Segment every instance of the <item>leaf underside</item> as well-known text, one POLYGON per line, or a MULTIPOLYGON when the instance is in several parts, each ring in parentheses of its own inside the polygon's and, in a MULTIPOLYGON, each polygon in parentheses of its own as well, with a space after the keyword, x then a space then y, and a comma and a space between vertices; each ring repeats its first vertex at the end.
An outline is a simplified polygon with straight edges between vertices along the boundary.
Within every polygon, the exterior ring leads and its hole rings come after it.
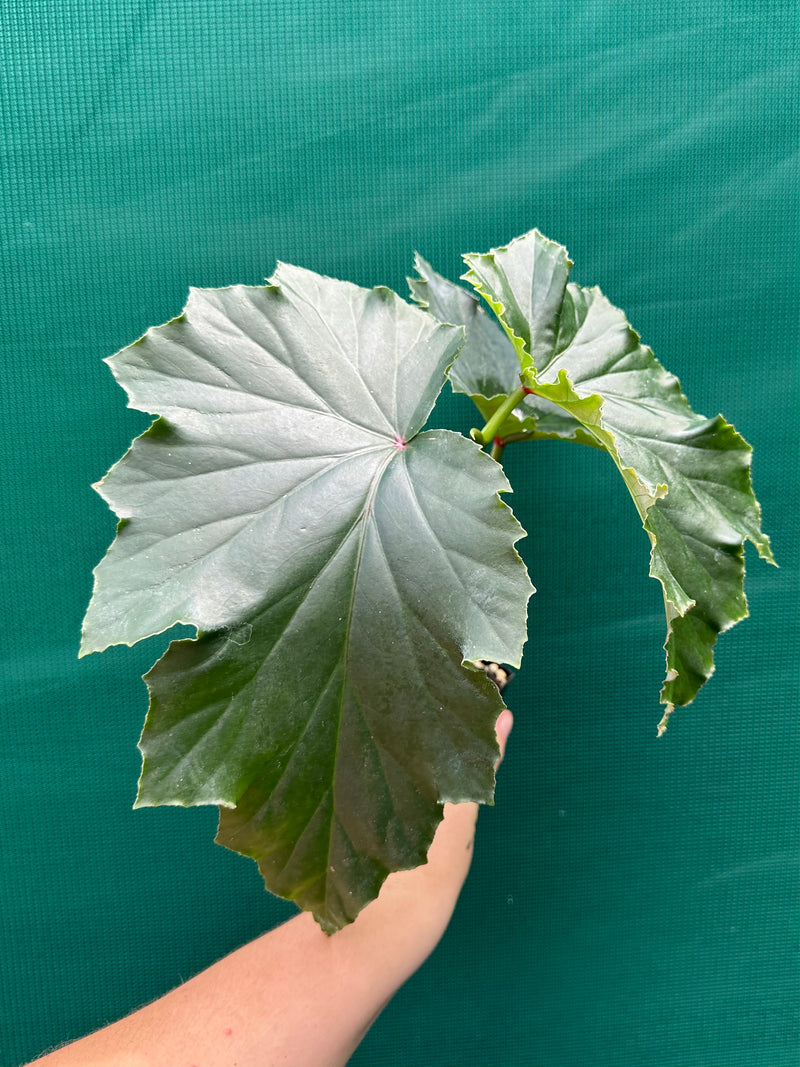
POLYGON ((411 281, 413 297, 442 321, 466 325, 467 340, 449 375, 455 389, 470 394, 488 418, 520 384, 531 390, 499 430, 500 437, 560 437, 598 446, 609 452, 627 485, 651 542, 651 573, 663 587, 667 625, 665 680, 661 696, 667 706, 659 733, 674 706, 689 704, 713 671, 713 648, 718 635, 748 614, 744 591, 744 540, 752 541, 761 557, 773 563, 768 538, 761 532, 759 507, 752 492, 750 473, 751 448, 721 416, 709 419, 692 412, 677 379, 662 367, 616 307, 596 288, 583 288, 568 281, 572 264, 565 249, 535 230, 488 254, 464 256, 469 269, 463 277, 490 306, 498 321, 478 309, 470 293, 436 275, 422 259, 416 263, 420 278, 411 281), (497 339, 497 321, 504 331, 503 344, 497 339))
POLYGON ((160 415, 97 487, 121 520, 116 539, 95 572, 95 591, 85 619, 82 653, 139 640, 181 622, 197 626, 198 638, 174 642, 146 677, 151 702, 140 745, 144 760, 137 804, 216 804, 221 810, 218 842, 256 859, 269 889, 311 910, 329 932, 347 923, 376 895, 387 873, 423 863, 445 801, 493 799, 494 723, 503 705, 495 685, 463 661, 484 659, 519 664, 531 586, 514 544, 524 532, 497 495, 509 488, 500 468, 473 443, 448 431, 421 432, 463 338, 462 329, 442 325, 385 289, 366 290, 281 263, 269 286, 192 291, 185 312, 108 360, 132 407, 160 415))

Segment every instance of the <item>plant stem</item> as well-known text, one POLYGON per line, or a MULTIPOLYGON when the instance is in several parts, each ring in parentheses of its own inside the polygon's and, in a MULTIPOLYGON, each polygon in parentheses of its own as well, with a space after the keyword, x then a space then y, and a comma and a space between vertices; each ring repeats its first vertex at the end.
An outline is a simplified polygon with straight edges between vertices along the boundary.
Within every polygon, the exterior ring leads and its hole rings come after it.
POLYGON ((497 436, 493 442, 492 448, 490 454, 492 459, 493 459, 500 463, 507 442, 497 436))
POLYGON ((512 393, 507 396, 505 401, 501 404, 481 430, 473 428, 470 432, 472 439, 484 446, 493 441, 506 418, 521 401, 529 390, 521 386, 512 393))

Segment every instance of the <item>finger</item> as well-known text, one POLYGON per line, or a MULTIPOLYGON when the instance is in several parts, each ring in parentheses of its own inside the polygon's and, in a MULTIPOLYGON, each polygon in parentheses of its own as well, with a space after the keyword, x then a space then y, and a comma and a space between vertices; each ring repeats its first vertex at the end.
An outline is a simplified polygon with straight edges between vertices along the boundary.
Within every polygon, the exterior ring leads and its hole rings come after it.
POLYGON ((513 726, 513 716, 510 710, 506 708, 502 711, 497 720, 496 725, 496 734, 498 743, 500 750, 500 757, 495 766, 496 770, 504 758, 507 740, 513 726))

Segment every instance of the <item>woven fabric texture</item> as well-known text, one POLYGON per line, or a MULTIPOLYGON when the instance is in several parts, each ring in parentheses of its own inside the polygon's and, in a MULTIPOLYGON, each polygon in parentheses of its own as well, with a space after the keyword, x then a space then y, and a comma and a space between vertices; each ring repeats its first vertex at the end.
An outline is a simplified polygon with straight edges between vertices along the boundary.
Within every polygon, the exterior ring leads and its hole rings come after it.
MULTIPOLYGON (((786 0, 603 0, 487 2, 400 0, 4 0, 0 5, 2 186, 2 565, 4 712, 0 726, 3 842, 0 858, 0 1067, 12 1067, 135 1008, 293 912, 264 892, 254 864, 213 845, 213 810, 132 809, 146 693, 139 679, 166 641, 77 661, 78 635, 95 565, 113 535, 114 519, 90 488, 148 421, 131 411, 100 360, 181 310, 188 287, 260 282, 280 259, 364 285, 386 284, 403 292, 416 248, 442 273, 458 278, 461 252, 484 251, 534 227, 569 246, 579 283, 601 285, 705 414, 722 411, 755 446, 754 481, 781 570, 748 557, 751 618, 719 642, 717 676, 656 742, 663 620, 658 585, 647 578, 648 545, 614 472, 599 452, 546 442, 530 457, 507 452, 515 512, 531 534, 521 546, 536 586, 526 664, 505 694, 517 718, 494 809, 482 813, 473 872, 444 943, 383 1014, 353 1059, 354 1065, 472 1067, 797 1067, 797 714, 796 10, 786 0)), ((442 419, 468 430, 466 406, 449 400, 442 419)))

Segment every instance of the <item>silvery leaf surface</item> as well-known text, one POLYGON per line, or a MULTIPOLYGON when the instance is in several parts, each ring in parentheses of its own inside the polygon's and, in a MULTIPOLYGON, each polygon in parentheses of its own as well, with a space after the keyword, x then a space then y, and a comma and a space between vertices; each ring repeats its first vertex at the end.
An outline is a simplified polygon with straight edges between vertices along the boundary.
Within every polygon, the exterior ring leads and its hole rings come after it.
POLYGON ((256 859, 270 889, 312 911, 328 931, 348 923, 376 893, 388 872, 422 863, 446 800, 492 801, 496 750, 493 725, 503 705, 495 685, 463 662, 480 659, 520 663, 531 584, 514 545, 524 533, 499 495, 509 488, 500 468, 471 441, 445 430, 420 433, 464 338, 461 328, 442 325, 386 289, 367 290, 282 263, 268 286, 192 291, 185 312, 108 361, 134 407, 160 416, 97 487, 121 519, 115 541, 98 567, 83 634, 83 653, 118 643, 130 644, 182 622, 197 627, 197 639, 175 641, 146 677, 151 702, 140 746, 145 757, 137 804, 220 805, 220 842, 256 859))

